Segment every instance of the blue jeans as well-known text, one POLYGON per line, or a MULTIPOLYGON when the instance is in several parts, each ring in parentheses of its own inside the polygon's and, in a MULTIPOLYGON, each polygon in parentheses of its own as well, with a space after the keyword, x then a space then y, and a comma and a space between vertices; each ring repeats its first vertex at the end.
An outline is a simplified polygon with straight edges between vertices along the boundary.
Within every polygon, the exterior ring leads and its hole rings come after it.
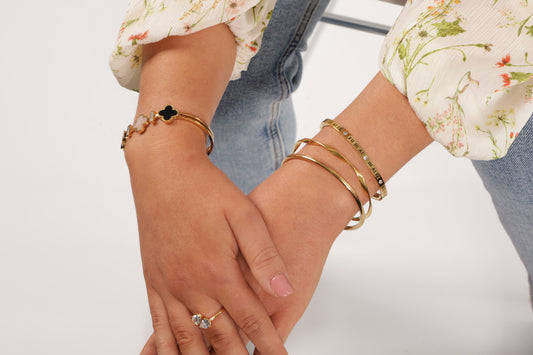
MULTIPOLYGON (((212 127, 217 138, 217 147, 211 156, 213 162, 231 178, 247 194, 277 169, 294 144, 296 123, 290 94, 298 87, 302 72, 302 61, 301 54, 306 48, 306 41, 328 5, 329 0, 278 0, 270 24, 265 32, 262 48, 250 64, 248 71, 244 72, 241 79, 230 83, 213 120, 212 127)), ((473 161, 474 165, 492 197, 501 221, 512 240, 531 278, 533 274, 533 116, 517 137, 506 157, 492 161, 473 161)))

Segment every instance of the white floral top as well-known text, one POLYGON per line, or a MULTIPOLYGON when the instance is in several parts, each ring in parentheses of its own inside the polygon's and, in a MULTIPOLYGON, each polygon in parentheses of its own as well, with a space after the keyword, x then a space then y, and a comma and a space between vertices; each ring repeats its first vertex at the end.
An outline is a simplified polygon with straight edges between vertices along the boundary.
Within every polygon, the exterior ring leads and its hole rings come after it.
MULTIPOLYGON (((442 144, 455 156, 463 156, 473 159, 496 159, 504 156, 515 138, 533 112, 533 4, 533 0, 409 0, 385 41, 380 56, 380 64, 383 75, 407 96, 411 105, 434 139, 442 144)), ((111 57, 111 67, 121 85, 134 90, 138 90, 139 82, 142 44, 158 41, 168 36, 192 33, 219 23, 226 23, 234 34, 238 45, 236 62, 232 79, 237 79, 260 47, 262 34, 268 23, 276 0, 132 0, 124 21, 121 26, 116 46, 111 57)))

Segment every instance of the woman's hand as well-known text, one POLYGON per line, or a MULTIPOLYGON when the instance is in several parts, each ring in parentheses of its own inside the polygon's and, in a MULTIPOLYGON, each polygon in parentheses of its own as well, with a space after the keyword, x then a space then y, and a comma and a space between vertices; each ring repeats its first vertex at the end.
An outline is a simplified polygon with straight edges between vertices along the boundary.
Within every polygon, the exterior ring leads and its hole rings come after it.
MULTIPOLYGON (((240 264, 248 282, 264 304, 281 338, 285 341, 291 331, 304 312, 318 284, 329 251, 337 235, 341 233, 344 226, 354 209, 354 204, 350 196, 338 182, 327 173, 305 162, 291 161, 284 165, 251 193, 249 197, 256 205, 262 215, 272 239, 284 261, 292 283, 296 290, 294 294, 286 298, 273 297, 262 289, 253 276, 244 259, 239 257, 240 264), (317 194, 316 191, 324 190, 325 186, 329 190, 327 194, 317 194)), ((152 355, 159 354, 156 349, 154 335, 147 342, 141 355, 152 355)))
POLYGON ((285 263, 290 278, 296 291, 292 296, 285 299, 275 298, 264 292, 253 278, 252 273, 243 261, 241 265, 248 281, 265 306, 283 341, 285 341, 307 307, 316 289, 332 244, 341 232, 355 210, 355 205, 349 193, 327 172, 303 161, 289 161, 249 195, 260 211, 276 246, 285 263), (327 193, 316 193, 327 189, 327 193))
MULTIPOLYGON (((286 264, 291 281, 295 288, 295 293, 287 298, 274 297, 263 289, 253 276, 245 260, 239 256, 240 264, 248 282, 266 307, 268 312, 281 337, 284 341, 307 307, 317 285, 330 248, 336 236, 342 231, 344 220, 338 214, 348 216, 352 208, 349 194, 344 196, 344 191, 340 190, 340 199, 333 204, 327 202, 321 194, 316 194, 312 185, 302 183, 302 173, 309 175, 308 166, 295 162, 286 164, 251 193, 249 197, 257 206, 267 225, 269 232, 286 264), (315 208, 324 205, 324 209, 315 208), (323 223, 330 220, 331 224, 323 223)), ((161 354, 156 348, 156 339, 153 335, 148 341, 141 355, 150 355, 161 354)), ((328 176, 319 171, 315 171, 317 179, 313 183, 318 187, 328 182, 328 176)), ((262 349, 252 339, 257 348, 262 349)))
POLYGON ((273 297, 286 296, 293 292, 287 279, 284 265, 273 244, 259 212, 251 202, 227 177, 210 162, 205 153, 205 142, 200 129, 187 122, 176 121, 166 128, 161 122, 151 128, 142 136, 133 137, 127 144, 126 153, 137 211, 142 259, 155 335, 154 340, 158 354, 208 354, 203 335, 219 354, 247 354, 239 333, 238 328, 255 343, 262 354, 285 354, 285 349, 265 309, 245 280, 236 257, 241 253, 265 292, 273 297), (201 314, 208 319, 223 307, 227 310, 215 319, 210 329, 201 330, 190 321, 193 314, 201 314), (145 143, 155 137, 157 142, 145 143))
MULTIPOLYGON (((356 204, 343 185, 324 169, 304 161, 290 160, 249 195, 261 213, 273 240, 283 260, 296 291, 294 295, 286 299, 274 298, 262 291, 245 264, 241 263, 248 281, 266 307, 280 335, 284 341, 305 310, 316 288, 330 249, 334 241, 357 210, 356 204)), ((377 74, 361 94, 336 120, 349 130, 372 158, 386 182, 414 156, 433 141, 411 108, 406 98, 393 87, 381 74, 377 74), (389 105, 382 105, 385 100, 389 105)), ((323 129, 314 139, 335 147, 348 157, 364 175, 372 196, 380 187, 359 155, 345 139, 331 129, 323 129)), ((320 148, 308 146, 301 152, 327 163, 348 180, 357 191, 363 203, 368 202, 368 197, 362 189, 350 167, 320 148)))
MULTIPOLYGON (((258 208, 267 226, 269 233, 286 265, 288 273, 296 291, 292 296, 284 299, 273 297, 263 290, 244 261, 239 261, 248 282, 266 308, 282 339, 286 339, 306 308, 316 288, 329 251, 334 241, 357 210, 352 196, 333 176, 323 169, 304 161, 290 160, 251 193, 249 197, 258 208)), ((405 98, 379 74, 365 90, 337 119, 352 133, 357 132, 357 138, 379 168, 386 181, 408 161, 432 141, 405 98), (390 105, 379 105, 385 98, 390 105)), ((314 139, 336 147, 350 159, 365 176, 372 196, 380 187, 363 161, 347 141, 332 130, 324 129, 314 139)), ((363 204, 368 200, 363 191, 349 167, 317 147, 306 147, 302 152, 326 162, 346 177, 357 190, 363 204)), ((156 353, 153 336, 146 344, 143 355, 151 355, 156 353)))

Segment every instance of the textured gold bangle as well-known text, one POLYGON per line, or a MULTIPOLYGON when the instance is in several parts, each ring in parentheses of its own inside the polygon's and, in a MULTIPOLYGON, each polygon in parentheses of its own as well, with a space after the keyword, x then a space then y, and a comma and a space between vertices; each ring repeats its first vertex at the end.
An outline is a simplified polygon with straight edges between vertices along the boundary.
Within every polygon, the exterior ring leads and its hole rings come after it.
MULTIPOLYGON (((336 171, 325 164, 309 156, 300 154, 291 154, 286 157, 283 162, 284 163, 290 160, 296 159, 309 161, 321 167, 326 170, 341 182, 351 194, 356 202, 360 212, 364 210, 361 202, 356 192, 346 180, 336 171)), ((363 224, 365 220, 365 214, 361 213, 360 221, 356 224, 352 226, 348 225, 343 229, 348 230, 354 230, 360 228, 363 224)))
POLYGON ((206 123, 196 116, 181 112, 175 109, 170 105, 167 105, 164 110, 162 110, 157 113, 155 111, 151 111, 149 118, 143 114, 138 115, 133 123, 127 127, 123 134, 121 145, 121 149, 124 149, 127 141, 132 137, 134 133, 143 134, 148 126, 151 124, 156 124, 157 120, 160 120, 168 124, 175 120, 185 120, 199 127, 206 135, 209 141, 209 145, 207 149, 208 156, 213 150, 214 146, 214 136, 212 131, 206 123))
MULTIPOLYGON (((362 187, 368 196, 368 202, 369 206, 365 213, 364 210, 360 210, 360 213, 365 215, 364 219, 365 218, 369 218, 372 213, 372 205, 371 196, 367 185, 364 177, 357 169, 343 154, 333 147, 314 140, 309 138, 305 138, 297 141, 294 147, 293 152, 295 154, 302 144, 313 145, 318 146, 326 150, 336 157, 340 160, 344 162, 351 167, 358 179, 362 187)), ((360 221, 362 217, 353 217, 351 221, 360 221)))
POLYGON ((330 119, 325 119, 321 124, 321 129, 328 126, 335 130, 345 138, 360 155, 376 179, 379 186, 380 192, 375 194, 373 198, 377 200, 381 200, 387 196, 387 190, 384 180, 374 164, 368 155, 350 133, 349 131, 345 129, 342 125, 337 122, 330 119))

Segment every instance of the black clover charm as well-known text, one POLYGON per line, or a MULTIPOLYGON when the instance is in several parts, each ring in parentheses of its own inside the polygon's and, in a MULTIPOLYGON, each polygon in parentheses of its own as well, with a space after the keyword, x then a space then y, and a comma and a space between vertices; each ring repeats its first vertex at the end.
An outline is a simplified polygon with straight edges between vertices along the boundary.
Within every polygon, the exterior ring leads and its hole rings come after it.
POLYGON ((168 105, 164 110, 160 111, 159 110, 159 115, 163 117, 162 120, 166 122, 170 121, 174 116, 178 115, 178 111, 177 111, 170 105, 168 105))

